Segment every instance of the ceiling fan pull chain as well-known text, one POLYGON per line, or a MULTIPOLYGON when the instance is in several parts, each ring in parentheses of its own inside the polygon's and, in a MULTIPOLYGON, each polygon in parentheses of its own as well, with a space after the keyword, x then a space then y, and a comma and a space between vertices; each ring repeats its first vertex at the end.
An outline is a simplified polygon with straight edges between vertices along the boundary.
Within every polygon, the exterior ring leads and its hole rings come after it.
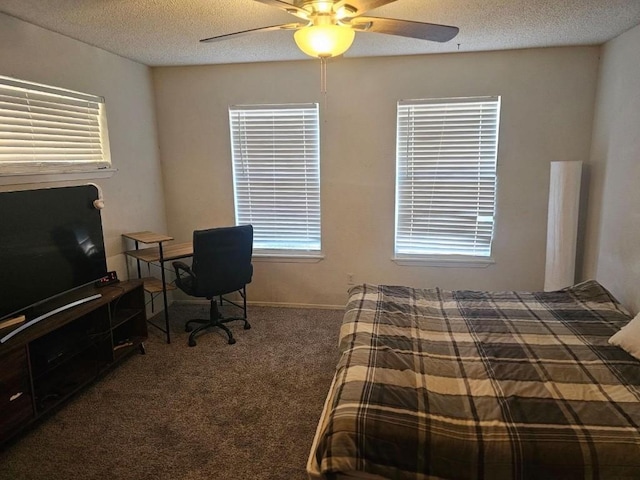
POLYGON ((327 89, 327 78, 326 74, 327 68, 327 61, 326 57, 320 57, 321 69, 321 76, 320 81, 321 93, 325 95, 326 95, 327 89))

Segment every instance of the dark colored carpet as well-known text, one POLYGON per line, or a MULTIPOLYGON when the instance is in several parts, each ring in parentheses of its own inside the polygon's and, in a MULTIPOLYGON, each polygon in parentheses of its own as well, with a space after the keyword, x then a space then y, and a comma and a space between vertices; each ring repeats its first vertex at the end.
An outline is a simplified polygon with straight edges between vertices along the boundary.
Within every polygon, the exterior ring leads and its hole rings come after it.
POLYGON ((0 479, 208 479, 289 480, 306 478, 305 465, 315 430, 337 361, 337 338, 343 311, 329 310, 250 307, 249 313, 252 329, 243 331, 242 322, 228 323, 238 343, 229 346, 221 332, 202 334, 196 347, 189 348, 182 325, 187 318, 207 316, 207 306, 180 306, 171 308, 173 339, 170 345, 166 344, 162 333, 151 326, 146 355, 135 354, 107 375, 85 390, 57 412, 21 436, 0 454, 0 479))

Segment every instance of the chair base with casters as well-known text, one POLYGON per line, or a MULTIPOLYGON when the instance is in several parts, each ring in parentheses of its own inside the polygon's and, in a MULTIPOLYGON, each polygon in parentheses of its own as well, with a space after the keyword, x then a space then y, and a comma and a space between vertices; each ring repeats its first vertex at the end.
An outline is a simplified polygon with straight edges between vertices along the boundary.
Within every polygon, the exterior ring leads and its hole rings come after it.
POLYGON ((243 299, 242 306, 219 295, 221 307, 224 302, 229 303, 243 310, 243 317, 223 317, 219 311, 218 307, 218 303, 215 297, 210 300, 210 319, 193 319, 186 322, 185 327, 185 332, 191 332, 188 342, 189 347, 196 346, 195 336, 202 331, 210 328, 217 327, 223 330, 228 335, 228 344, 235 344, 236 342, 230 329, 224 324, 233 321, 241 320, 244 321, 244 330, 252 328, 247 319, 246 296, 246 288, 239 291, 243 299), (200 324, 194 330, 191 324, 200 324))

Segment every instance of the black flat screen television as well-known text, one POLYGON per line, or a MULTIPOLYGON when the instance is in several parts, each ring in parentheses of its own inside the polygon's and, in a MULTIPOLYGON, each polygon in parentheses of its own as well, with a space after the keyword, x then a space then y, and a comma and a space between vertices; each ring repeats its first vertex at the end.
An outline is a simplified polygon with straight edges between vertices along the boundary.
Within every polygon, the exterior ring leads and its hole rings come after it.
POLYGON ((21 314, 47 300, 93 282, 107 274, 106 259, 100 211, 92 205, 98 197, 98 189, 92 185, 0 193, 0 320, 21 314))

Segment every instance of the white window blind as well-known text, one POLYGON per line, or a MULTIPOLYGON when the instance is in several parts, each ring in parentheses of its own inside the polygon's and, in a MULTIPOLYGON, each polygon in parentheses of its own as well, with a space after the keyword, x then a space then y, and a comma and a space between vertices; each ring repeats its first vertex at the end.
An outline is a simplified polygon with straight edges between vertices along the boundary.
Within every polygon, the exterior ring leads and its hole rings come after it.
POLYGON ((500 97, 466 98, 399 101, 397 115, 397 166, 395 252, 397 256, 453 256, 490 257, 493 236, 496 189, 496 167, 500 102, 500 97))
POLYGON ((287 105, 233 106, 229 108, 234 182, 236 224, 252 224, 254 228, 254 249, 266 251, 321 251, 319 149, 318 104, 287 105))
POLYGON ((18 80, 8 77, 0 76, 0 174, 42 173, 48 171, 73 172, 111 167, 104 98, 63 89, 18 80))

